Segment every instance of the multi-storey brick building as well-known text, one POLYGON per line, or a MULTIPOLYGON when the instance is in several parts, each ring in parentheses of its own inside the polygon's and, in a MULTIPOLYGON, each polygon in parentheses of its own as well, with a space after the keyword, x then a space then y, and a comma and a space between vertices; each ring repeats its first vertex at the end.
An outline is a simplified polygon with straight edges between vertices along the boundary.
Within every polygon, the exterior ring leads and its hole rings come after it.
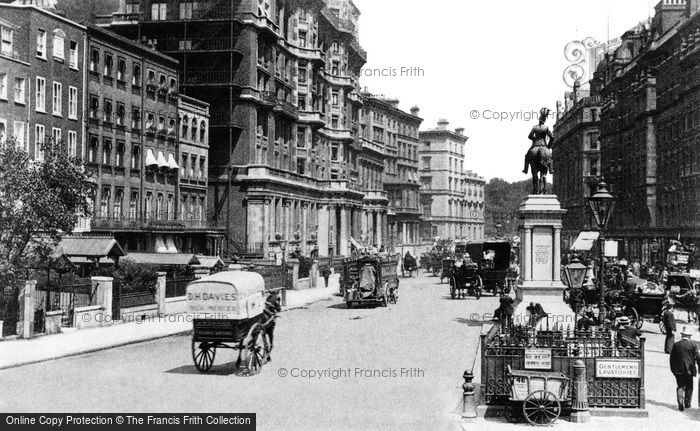
MULTIPOLYGON (((361 234, 364 207, 380 202, 361 190, 360 172, 362 147, 358 139, 359 112, 362 102, 358 94, 360 70, 366 60, 366 54, 358 44, 358 11, 351 0, 316 0, 291 4, 280 0, 240 1, 121 0, 120 12, 113 15, 106 25, 129 38, 149 43, 180 61, 180 92, 210 103, 211 111, 209 181, 211 216, 226 227, 226 252, 268 255, 279 250, 279 239, 290 241, 306 252, 317 243, 320 255, 347 254, 350 237, 361 234)), ((379 210, 377 216, 384 231, 386 213, 379 210)))
POLYGON ((651 22, 641 24, 623 35, 621 46, 599 67, 592 85, 599 90, 602 100, 601 126, 603 174, 619 201, 612 217, 611 233, 624 241, 623 254, 648 261, 661 259, 670 241, 680 236, 683 242, 700 244, 700 149, 700 92, 698 84, 700 80, 700 2, 696 0, 663 0, 656 7, 656 13, 651 22), (654 253, 653 244, 660 243, 660 254, 654 253))
POLYGON ((421 188, 420 192, 423 211, 422 237, 426 239, 437 237, 459 240, 482 240, 484 236, 484 197, 485 179, 470 171, 464 169, 466 143, 468 139, 464 134, 464 129, 459 128, 454 131, 449 130, 447 120, 439 120, 437 128, 419 132, 420 140, 419 154, 421 161, 420 172, 421 188))
POLYGON ((85 63, 85 28, 49 11, 29 5, 0 4, 0 135, 16 137, 19 145, 25 148, 32 158, 42 158, 41 144, 48 135, 63 143, 71 155, 78 157, 83 156, 83 82, 85 63))
POLYGON ((374 170, 369 169, 369 174, 361 172, 361 177, 370 181, 378 176, 383 185, 388 201, 387 237, 385 242, 391 247, 416 244, 421 241, 419 237, 420 207, 418 165, 418 131, 422 122, 417 107, 412 108, 410 114, 398 108, 399 101, 362 92, 364 103, 360 128, 360 138, 364 149, 372 149, 377 155, 377 160, 383 165, 374 170))
MULTIPOLYGON (((196 151, 195 163, 199 163, 199 153, 206 161, 206 108, 195 100, 182 105, 178 90, 177 61, 156 51, 98 27, 88 26, 87 129, 86 160, 96 182, 93 215, 85 231, 113 235, 128 252, 176 253, 182 251, 212 255, 217 251, 214 241, 216 234, 204 220, 204 193, 182 193, 181 187, 190 185, 189 177, 181 176, 186 172, 189 176, 191 165, 179 166, 181 130, 188 130, 186 144, 200 144, 200 127, 205 129, 204 146, 196 151), (196 109, 204 110, 195 116, 190 112, 196 109), (189 118, 187 124, 180 121, 180 116, 189 118), (182 200, 185 195, 189 200, 183 205, 182 200), (207 234, 211 234, 212 241, 207 242, 207 234)), ((202 180, 201 187, 206 187, 206 180, 202 180)))
POLYGON ((599 140, 600 98, 596 96, 590 96, 589 91, 582 91, 577 88, 573 92, 566 94, 563 112, 558 112, 557 122, 554 127, 553 159, 555 168, 554 191, 563 207, 567 212, 563 218, 562 240, 567 250, 581 231, 596 228, 591 225, 592 221, 587 198, 593 194, 600 179, 600 144, 599 140))

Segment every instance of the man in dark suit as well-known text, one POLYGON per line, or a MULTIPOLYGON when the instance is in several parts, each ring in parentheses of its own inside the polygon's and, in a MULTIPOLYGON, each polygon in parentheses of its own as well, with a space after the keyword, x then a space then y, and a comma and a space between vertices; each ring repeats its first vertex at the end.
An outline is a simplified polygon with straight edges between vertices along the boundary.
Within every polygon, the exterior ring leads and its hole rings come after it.
POLYGON ((691 407, 691 402, 693 391, 693 379, 697 374, 697 369, 696 364, 700 366, 700 352, 695 344, 690 339, 692 335, 686 326, 681 333, 682 339, 678 342, 674 344, 670 356, 670 368, 676 379, 677 383, 677 402, 680 411, 691 407))
POLYGON ((669 303, 666 309, 662 315, 662 319, 666 334, 665 345, 664 349, 665 353, 670 353, 675 341, 675 337, 676 325, 675 317, 673 311, 673 304, 669 303))

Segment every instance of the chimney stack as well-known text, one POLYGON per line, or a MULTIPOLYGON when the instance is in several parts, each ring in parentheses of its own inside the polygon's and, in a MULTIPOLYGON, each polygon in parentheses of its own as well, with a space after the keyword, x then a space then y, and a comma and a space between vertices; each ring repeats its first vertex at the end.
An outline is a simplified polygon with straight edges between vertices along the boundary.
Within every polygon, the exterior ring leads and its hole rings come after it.
POLYGON ((464 133, 465 129, 461 127, 460 128, 456 128, 455 131, 455 132, 460 135, 464 135, 464 133))
POLYGON ((448 127, 449 123, 446 119, 442 119, 438 120, 438 130, 447 130, 447 125, 448 127))
POLYGON ((418 116, 420 112, 420 110, 418 106, 415 106, 410 109, 411 114, 415 116, 418 116))

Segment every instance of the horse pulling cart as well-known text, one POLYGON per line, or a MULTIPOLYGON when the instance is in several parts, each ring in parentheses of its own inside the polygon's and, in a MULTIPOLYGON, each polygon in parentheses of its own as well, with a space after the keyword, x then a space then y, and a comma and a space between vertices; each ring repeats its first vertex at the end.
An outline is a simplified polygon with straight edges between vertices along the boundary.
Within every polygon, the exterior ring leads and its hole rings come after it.
POLYGON ((483 283, 481 278, 478 274, 478 270, 477 265, 470 261, 465 261, 459 266, 455 265, 451 271, 450 282, 450 294, 452 299, 461 298, 465 298, 468 296, 474 296, 478 301, 483 293, 483 283))
POLYGON ((553 424, 559 417, 562 411, 562 403, 567 401, 566 397, 569 379, 565 374, 558 372, 528 371, 522 370, 513 370, 508 366, 507 371, 511 386, 511 395, 509 399, 510 404, 503 413, 510 422, 520 422, 522 418, 532 425, 540 426, 553 424))
POLYGON ((187 301, 188 311, 197 317, 193 320, 193 333, 191 347, 193 361, 198 371, 204 373, 210 370, 214 362, 217 349, 230 349, 238 351, 238 358, 236 362, 237 369, 244 360, 249 374, 257 374, 267 361, 270 345, 266 330, 273 320, 265 321, 263 313, 265 304, 264 291, 265 287, 263 277, 258 273, 239 271, 220 273, 194 281, 187 286, 187 301))

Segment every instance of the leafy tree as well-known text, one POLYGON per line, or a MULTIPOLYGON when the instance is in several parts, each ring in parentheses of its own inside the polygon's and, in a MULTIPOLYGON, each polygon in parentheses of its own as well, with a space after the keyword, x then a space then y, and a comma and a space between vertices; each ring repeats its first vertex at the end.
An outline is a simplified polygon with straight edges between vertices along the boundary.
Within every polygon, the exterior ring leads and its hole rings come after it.
POLYGON ((498 236, 511 237, 517 234, 517 211, 520 204, 528 195, 531 190, 531 181, 527 180, 514 183, 510 183, 500 178, 493 178, 485 185, 485 237, 490 238, 498 236), (496 228, 500 222, 501 228, 496 228))
POLYGON ((67 18, 85 25, 95 23, 95 16, 104 15, 109 15, 118 10, 119 6, 119 0, 59 0, 56 4, 56 9, 64 14, 67 18))
POLYGON ((4 145, 0 145, 0 284, 5 285, 12 284, 19 273, 29 259, 48 256, 60 239, 61 234, 72 232, 78 221, 79 214, 89 215, 88 198, 91 194, 92 186, 81 161, 68 155, 63 144, 47 137, 42 147, 44 156, 43 160, 39 161, 32 160, 23 148, 18 147, 15 139, 10 138, 4 145))
POLYGON ((140 293, 145 292, 154 293, 156 289, 157 277, 157 271, 158 269, 156 265, 138 263, 132 260, 126 258, 120 260, 118 268, 113 273, 114 278, 121 283, 122 292, 136 292, 140 293))

